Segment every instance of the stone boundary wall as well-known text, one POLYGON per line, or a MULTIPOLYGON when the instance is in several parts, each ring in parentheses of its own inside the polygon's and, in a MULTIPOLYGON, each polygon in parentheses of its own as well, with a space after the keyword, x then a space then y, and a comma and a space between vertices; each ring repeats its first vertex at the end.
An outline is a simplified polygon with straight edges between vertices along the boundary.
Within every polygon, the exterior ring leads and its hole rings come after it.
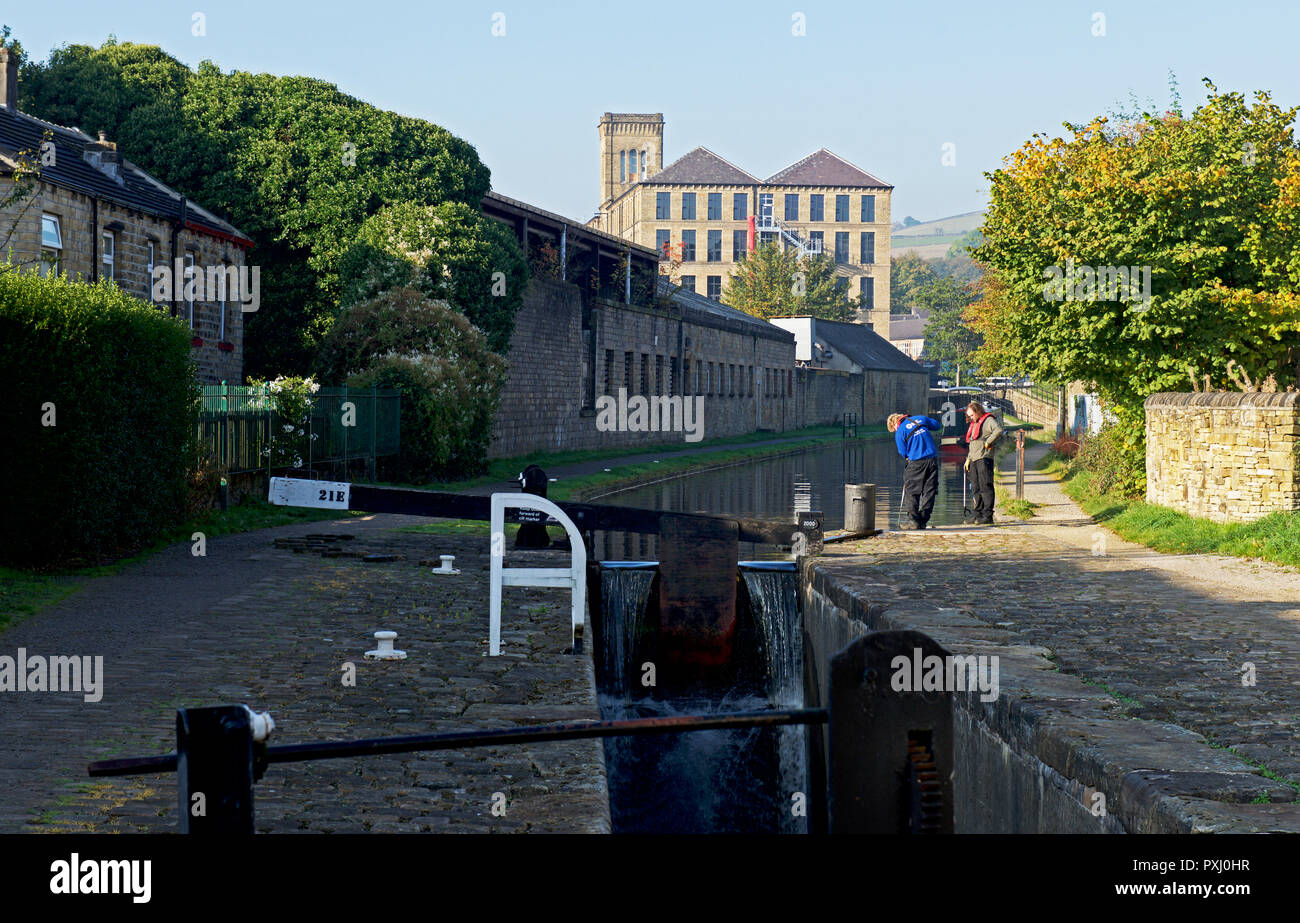
POLYGON ((1158 393, 1146 399, 1146 442, 1147 501, 1195 516, 1220 521, 1252 521, 1276 511, 1300 511, 1300 393, 1158 393))
MULTIPOLYGON (((1269 781, 1228 752, 1207 747, 1198 734, 1173 725, 1130 719, 1104 690, 1056 670, 1045 648, 1020 642, 959 611, 901 597, 883 583, 865 587, 870 595, 837 578, 834 559, 803 558, 800 568, 800 597, 803 620, 806 708, 824 708, 828 702, 829 658, 859 636, 878 630, 920 630, 952 654, 999 656, 999 697, 984 703, 978 693, 954 693, 954 820, 957 833, 1227 833, 1300 832, 1300 810, 1293 804, 1250 805, 1246 793, 1259 791, 1269 781), (1237 793, 1243 803, 1212 800, 1204 795, 1209 788, 1237 793), (1105 795, 1105 815, 1093 814, 1097 792, 1105 795)), ((810 728, 810 774, 825 767, 825 740, 820 728, 810 728)))

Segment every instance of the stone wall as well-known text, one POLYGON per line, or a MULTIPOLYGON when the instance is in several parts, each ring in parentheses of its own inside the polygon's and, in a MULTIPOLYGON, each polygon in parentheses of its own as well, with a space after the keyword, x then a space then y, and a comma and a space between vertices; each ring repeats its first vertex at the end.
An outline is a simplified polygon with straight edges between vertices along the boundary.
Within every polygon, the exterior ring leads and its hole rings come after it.
POLYGON ((1146 399, 1146 441, 1147 501, 1197 516, 1220 521, 1250 521, 1276 511, 1300 510, 1300 393, 1160 393, 1146 399))
POLYGON ((689 307, 664 310, 584 297, 578 286, 534 277, 518 314, 508 359, 509 367, 495 421, 489 458, 512 457, 534 452, 688 444, 685 431, 603 431, 597 428, 597 403, 603 395, 615 399, 623 388, 627 395, 675 395, 702 401, 701 441, 763 430, 778 432, 802 425, 794 412, 793 337, 775 326, 771 330, 689 307))

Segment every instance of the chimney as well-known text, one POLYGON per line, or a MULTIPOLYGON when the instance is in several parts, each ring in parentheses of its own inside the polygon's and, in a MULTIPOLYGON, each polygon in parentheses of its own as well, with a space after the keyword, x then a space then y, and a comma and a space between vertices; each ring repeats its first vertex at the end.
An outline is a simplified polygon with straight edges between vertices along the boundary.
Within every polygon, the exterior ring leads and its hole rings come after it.
POLYGON ((17 93, 19 54, 12 49, 0 46, 0 103, 11 111, 17 111, 17 93))

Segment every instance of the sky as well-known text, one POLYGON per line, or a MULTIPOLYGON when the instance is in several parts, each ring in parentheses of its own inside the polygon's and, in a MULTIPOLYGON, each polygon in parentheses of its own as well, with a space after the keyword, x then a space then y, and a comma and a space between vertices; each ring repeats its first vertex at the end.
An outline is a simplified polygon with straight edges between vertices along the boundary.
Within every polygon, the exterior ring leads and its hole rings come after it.
POLYGON ((0 13, 30 57, 42 60, 60 44, 100 44, 107 38, 159 46, 190 66, 208 58, 224 69, 319 77, 376 106, 438 123, 474 145, 491 172, 493 189, 578 220, 589 218, 599 205, 597 122, 603 112, 663 112, 667 163, 701 145, 762 178, 824 146, 894 186, 893 218, 937 219, 985 207, 989 172, 1036 132, 1061 135, 1063 124, 1133 107, 1168 109, 1171 71, 1187 112, 1205 98, 1204 76, 1223 90, 1266 90, 1284 107, 1300 104, 1295 38, 1300 32, 1300 4, 1292 0, 1223 3, 1090 0, 898 2, 885 5, 869 0, 566 2, 502 0, 421 3, 401 0, 291 2, 287 0, 43 0, 0 13))

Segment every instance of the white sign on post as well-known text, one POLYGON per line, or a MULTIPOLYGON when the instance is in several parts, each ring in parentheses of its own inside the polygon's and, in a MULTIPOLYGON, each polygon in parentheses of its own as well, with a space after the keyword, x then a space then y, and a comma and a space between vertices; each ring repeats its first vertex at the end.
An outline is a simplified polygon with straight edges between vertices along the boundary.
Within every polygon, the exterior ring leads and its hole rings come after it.
POLYGON ((345 510, 349 509, 350 484, 346 482, 336 482, 291 478, 271 478, 268 500, 273 505, 345 510))

